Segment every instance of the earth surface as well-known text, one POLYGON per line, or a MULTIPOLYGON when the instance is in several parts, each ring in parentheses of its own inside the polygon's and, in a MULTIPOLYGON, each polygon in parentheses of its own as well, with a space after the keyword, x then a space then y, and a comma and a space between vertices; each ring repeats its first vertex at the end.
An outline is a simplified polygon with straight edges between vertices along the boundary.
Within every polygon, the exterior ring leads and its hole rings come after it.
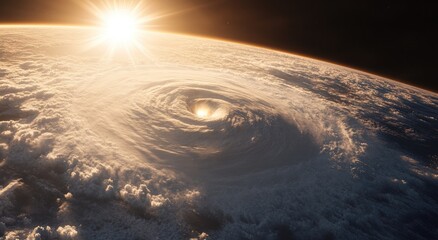
POLYGON ((438 94, 356 70, 291 54, 245 45, 210 39, 166 33, 149 32, 142 38, 138 49, 109 51, 107 44, 90 45, 97 31, 92 28, 41 26, 1 26, 0 35, 0 238, 5 239, 320 239, 438 239, 438 94))

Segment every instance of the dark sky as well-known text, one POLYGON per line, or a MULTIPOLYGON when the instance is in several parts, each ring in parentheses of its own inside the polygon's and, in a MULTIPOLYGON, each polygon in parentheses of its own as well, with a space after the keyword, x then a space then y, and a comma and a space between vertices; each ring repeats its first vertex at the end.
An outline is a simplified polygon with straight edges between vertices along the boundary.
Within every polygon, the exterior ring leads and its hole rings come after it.
MULTIPOLYGON (((156 21, 152 24, 159 30, 166 30, 217 37, 246 42, 305 55, 368 71, 397 80, 438 92, 438 40, 436 36, 438 31, 438 8, 433 5, 433 1, 357 0, 307 0, 303 1, 287 0, 150 0, 145 2, 151 13, 178 13, 156 21)), ((91 15, 80 7, 77 0, 0 0, 0 22, 22 22, 83 24, 94 19, 91 15)))

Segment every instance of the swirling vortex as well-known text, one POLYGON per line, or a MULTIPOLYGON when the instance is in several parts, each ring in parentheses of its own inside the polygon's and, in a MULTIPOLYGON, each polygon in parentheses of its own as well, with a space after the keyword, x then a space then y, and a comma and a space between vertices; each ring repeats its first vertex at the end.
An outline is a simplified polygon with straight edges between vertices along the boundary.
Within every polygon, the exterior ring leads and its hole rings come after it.
MULTIPOLYGON (((100 118, 106 120, 97 122, 95 127, 102 129, 122 142, 127 148, 135 150, 143 161, 191 175, 201 175, 213 180, 217 177, 232 176, 239 176, 305 161, 319 153, 320 146, 311 134, 301 129, 283 113, 283 109, 270 102, 269 98, 260 91, 248 87, 241 79, 227 75, 214 73, 203 73, 177 70, 172 72, 148 71, 144 77, 133 76, 125 78, 130 75, 108 76, 103 82, 112 89, 88 86, 88 90, 92 89, 87 100, 100 102, 86 105, 97 106, 90 111, 101 114, 100 118)), ((85 111, 83 116, 93 116, 85 111)))

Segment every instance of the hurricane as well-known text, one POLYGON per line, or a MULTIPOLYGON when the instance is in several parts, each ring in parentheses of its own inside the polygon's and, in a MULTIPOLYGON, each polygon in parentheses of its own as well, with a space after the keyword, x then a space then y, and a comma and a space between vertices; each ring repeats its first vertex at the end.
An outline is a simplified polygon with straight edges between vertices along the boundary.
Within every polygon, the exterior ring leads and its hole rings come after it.
POLYGON ((141 41, 143 52, 115 53, 109 59, 104 46, 86 47, 95 32, 93 28, 32 26, 18 27, 2 26, 0 30, 0 224, 0 237, 7 239, 23 238, 34 239, 305 239, 369 239, 371 235, 381 239, 432 239, 437 236, 438 224, 437 189, 438 95, 430 92, 367 73, 310 58, 248 45, 192 36, 149 31, 141 41))

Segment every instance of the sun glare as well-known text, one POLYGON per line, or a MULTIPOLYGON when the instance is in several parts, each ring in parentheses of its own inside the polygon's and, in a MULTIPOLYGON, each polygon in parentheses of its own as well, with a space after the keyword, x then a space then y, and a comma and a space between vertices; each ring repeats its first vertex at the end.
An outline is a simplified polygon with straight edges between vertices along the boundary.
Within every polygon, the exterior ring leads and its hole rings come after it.
POLYGON ((104 47, 107 48, 104 58, 111 60, 124 60, 126 55, 133 64, 143 60, 145 56, 148 57, 148 52, 146 48, 145 40, 147 36, 147 29, 151 21, 158 18, 147 11, 147 8, 143 5, 144 1, 138 0, 121 0, 107 1, 101 0, 91 1, 83 1, 82 6, 96 17, 92 24, 96 26, 97 33, 88 42, 85 48, 88 49, 104 47))
POLYGON ((104 37, 108 40, 114 42, 121 43, 119 42, 127 43, 135 40, 137 34, 139 30, 139 21, 135 15, 135 13, 132 13, 126 10, 115 10, 108 13, 104 15, 103 19, 103 27, 104 37))

